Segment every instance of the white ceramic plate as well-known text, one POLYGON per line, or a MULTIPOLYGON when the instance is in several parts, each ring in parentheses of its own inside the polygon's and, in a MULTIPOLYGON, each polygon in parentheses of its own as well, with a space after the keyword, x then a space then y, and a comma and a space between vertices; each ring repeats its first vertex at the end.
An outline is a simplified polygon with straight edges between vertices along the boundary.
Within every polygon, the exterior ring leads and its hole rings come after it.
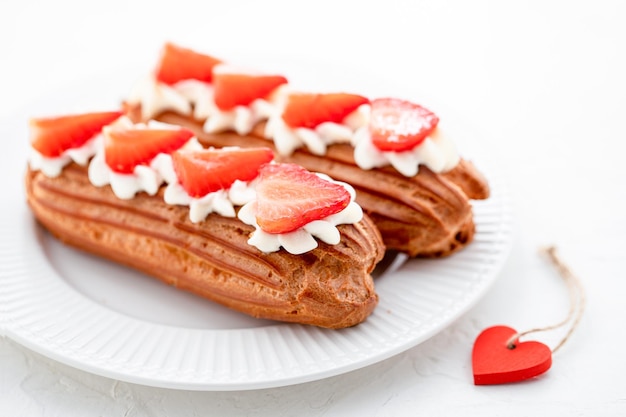
MULTIPOLYGON (((0 217, 0 330, 12 339, 50 358, 93 373, 125 381, 152 386, 196 390, 240 390, 273 387, 305 382, 344 373, 382 360, 417 345, 443 329, 476 303, 494 281, 510 249, 512 237, 510 205, 506 187, 483 161, 478 164, 491 180, 492 194, 491 199, 475 203, 476 239, 469 247, 447 259, 395 261, 376 281, 380 302, 373 315, 356 327, 337 331, 253 319, 169 287, 149 277, 66 247, 55 240, 35 223, 25 203, 21 178, 7 184, 8 197, 0 217)), ((15 178, 24 172, 27 142, 26 120, 28 116, 60 114, 69 110, 93 108, 107 109, 118 103, 129 83, 127 72, 122 83, 119 75, 75 85, 30 107, 12 120, 6 133, 17 145, 1 156, 4 178, 15 178)))

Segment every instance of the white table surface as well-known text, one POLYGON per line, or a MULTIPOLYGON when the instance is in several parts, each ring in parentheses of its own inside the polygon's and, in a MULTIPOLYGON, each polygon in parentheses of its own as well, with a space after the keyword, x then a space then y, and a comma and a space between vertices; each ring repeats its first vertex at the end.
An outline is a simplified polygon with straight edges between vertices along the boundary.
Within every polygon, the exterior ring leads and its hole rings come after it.
MULTIPOLYGON (((5 336, 0 337, 0 416, 62 416, 245 415, 266 416, 363 415, 370 416, 423 415, 590 415, 626 415, 625 301, 626 176, 623 169, 626 133, 626 5, 619 1, 361 1, 318 0, 309 2, 265 1, 145 2, 29 1, 0 3, 0 128, 3 132, 17 110, 79 78, 117 70, 128 62, 149 68, 165 39, 219 56, 235 56, 240 50, 309 58, 328 68, 386 77, 406 83, 451 108, 480 128, 496 149, 514 197, 516 232, 512 252, 495 284, 473 309, 428 341, 384 361, 339 376, 281 388, 230 392, 197 392, 154 388, 108 379, 63 365, 25 348, 5 336), (568 311, 567 289, 544 260, 536 255, 538 246, 553 243, 582 280, 589 302, 579 329, 555 356, 552 368, 544 375, 528 382, 499 386, 473 386, 470 357, 472 344, 479 331, 494 324, 507 324, 520 330, 558 322, 568 311)), ((563 333, 534 335, 534 339, 552 346, 563 333)), ((2 164, 3 181, 21 181, 21 172, 11 172, 2 164)), ((27 138, 3 136, 4 147, 27 138)))

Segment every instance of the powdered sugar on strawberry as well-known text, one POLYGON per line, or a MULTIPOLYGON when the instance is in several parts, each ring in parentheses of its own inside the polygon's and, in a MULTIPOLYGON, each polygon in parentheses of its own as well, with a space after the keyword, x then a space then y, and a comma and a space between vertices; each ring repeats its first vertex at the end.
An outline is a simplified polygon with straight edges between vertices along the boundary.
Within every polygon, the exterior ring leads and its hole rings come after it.
POLYGON ((456 166, 460 159, 454 143, 439 126, 419 145, 410 150, 401 152, 391 151, 382 151, 375 147, 372 141, 370 132, 367 126, 357 130, 353 138, 354 158, 357 165, 364 170, 391 165, 404 176, 411 177, 418 173, 420 165, 425 165, 434 172, 439 173, 447 172, 456 166))
POLYGON ((368 125, 359 129, 354 136, 352 144, 355 148, 354 155, 356 164, 363 169, 368 169, 390 165, 403 175, 410 177, 417 174, 421 163, 436 173, 444 172, 453 168, 460 159, 453 143, 442 131, 439 125, 439 119, 437 115, 423 106, 409 101, 395 98, 379 98, 371 102, 371 111, 368 125))

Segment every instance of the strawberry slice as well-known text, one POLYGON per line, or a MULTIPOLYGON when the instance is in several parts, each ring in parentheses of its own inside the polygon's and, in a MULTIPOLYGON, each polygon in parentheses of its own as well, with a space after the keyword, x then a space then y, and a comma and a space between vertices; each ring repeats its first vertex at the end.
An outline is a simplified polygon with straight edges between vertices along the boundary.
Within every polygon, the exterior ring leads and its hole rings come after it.
POLYGON ((105 130, 105 160, 110 169, 116 172, 124 174, 128 174, 132 173, 137 165, 148 165, 152 159, 161 153, 170 153, 178 149, 182 146, 194 136, 193 132, 185 128, 173 129, 147 129, 120 128, 105 130))
POLYGON ((213 68, 222 61, 211 56, 202 54, 186 48, 180 47, 171 43, 166 43, 162 51, 160 61, 157 66, 155 73, 156 79, 161 82, 171 85, 181 80, 192 79, 210 83, 213 77, 213 68))
POLYGON ((261 169, 259 181, 257 186, 256 219, 257 223, 262 230, 268 233, 275 234, 291 232, 313 221, 323 219, 344 209, 350 202, 350 194, 343 186, 326 180, 298 165, 282 163, 283 164, 267 164, 261 169))
POLYGON ((424 141, 429 134, 433 131, 439 122, 439 118, 434 113, 422 106, 405 100, 390 98, 372 100, 371 116, 369 126, 372 142, 379 150, 400 152, 412 149, 424 141))
POLYGON ((272 149, 260 147, 258 148, 237 148, 207 149, 195 151, 188 151, 180 150, 172 153, 173 166, 181 185, 190 196, 197 198, 222 189, 228 189, 237 180, 250 181, 258 176, 260 167, 264 164, 270 162, 274 157, 272 149))
POLYGON ((287 125, 294 128, 299 127, 311 128, 312 129, 322 123, 327 122, 341 123, 345 117, 351 113, 363 104, 369 103, 369 99, 359 95, 344 93, 314 94, 306 93, 298 93, 289 95, 287 104, 282 115, 283 119, 287 125))
POLYGON ((113 111, 109 112, 99 112, 61 116, 62 117, 31 119, 29 124, 31 131, 31 146, 45 157, 53 158, 58 157, 66 150, 81 147, 90 139, 101 131, 103 127, 111 123, 120 117, 123 113, 120 111, 113 111))
POLYGON ((242 74, 223 72, 216 72, 213 77, 214 95, 215 103, 219 109, 226 111, 230 110, 239 105, 247 106, 256 99, 265 98, 275 89, 279 86, 287 83, 287 79, 283 76, 279 75, 262 75, 242 74))

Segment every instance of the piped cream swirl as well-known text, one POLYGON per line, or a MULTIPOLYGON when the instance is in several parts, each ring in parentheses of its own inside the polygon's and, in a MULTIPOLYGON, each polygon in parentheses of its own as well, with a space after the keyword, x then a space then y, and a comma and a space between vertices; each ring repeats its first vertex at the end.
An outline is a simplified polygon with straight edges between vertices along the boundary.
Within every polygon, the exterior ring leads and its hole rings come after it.
POLYGON ((372 141, 370 133, 367 127, 359 128, 353 137, 354 158, 357 165, 364 170, 390 165, 405 176, 412 177, 418 173, 420 164, 425 165, 434 172, 441 173, 451 170, 459 162, 460 157, 453 142, 442 130, 439 125, 422 143, 410 150, 401 152, 382 151, 375 147, 372 141))
POLYGON ((301 254, 314 249, 319 245, 316 238, 330 245, 338 244, 341 238, 337 226, 341 224, 351 224, 359 222, 363 217, 363 212, 360 206, 354 201, 355 191, 351 186, 345 183, 331 180, 328 176, 321 174, 316 174, 327 180, 343 186, 350 194, 351 200, 347 207, 337 213, 320 220, 313 221, 292 232, 279 234, 271 234, 262 230, 256 222, 256 199, 244 205, 238 212, 238 218, 245 223, 256 228, 248 241, 249 244, 266 253, 278 251, 282 247, 290 253, 295 254, 301 254))
MULTIPOLYGON (((104 141, 100 141, 100 146, 88 167, 88 176, 90 181, 94 186, 99 187, 110 185, 115 195, 121 199, 131 199, 139 192, 143 191, 150 195, 155 195, 164 181, 172 182, 177 180, 170 154, 159 153, 147 164, 136 165, 132 173, 119 173, 114 171, 107 165, 105 157, 104 141)), ((127 127, 138 129, 148 129, 152 128, 167 129, 178 129, 180 127, 150 120, 148 124, 135 124, 130 123, 127 127)), ((202 146, 194 136, 179 149, 202 149, 202 146)))

